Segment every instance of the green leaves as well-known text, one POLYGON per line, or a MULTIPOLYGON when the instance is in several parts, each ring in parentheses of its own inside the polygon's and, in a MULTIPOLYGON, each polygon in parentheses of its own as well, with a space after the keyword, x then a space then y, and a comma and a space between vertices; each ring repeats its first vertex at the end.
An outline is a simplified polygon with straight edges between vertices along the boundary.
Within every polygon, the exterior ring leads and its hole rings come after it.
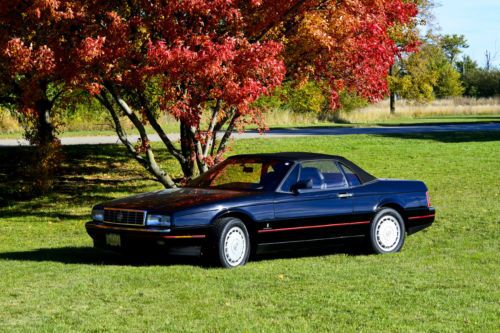
POLYGON ((389 78, 389 83, 392 91, 402 98, 413 100, 419 102, 425 102, 438 98, 462 95, 463 91, 459 74, 447 59, 443 51, 439 46, 431 44, 425 44, 421 46, 420 51, 411 55, 404 59, 398 61, 394 75, 389 78))

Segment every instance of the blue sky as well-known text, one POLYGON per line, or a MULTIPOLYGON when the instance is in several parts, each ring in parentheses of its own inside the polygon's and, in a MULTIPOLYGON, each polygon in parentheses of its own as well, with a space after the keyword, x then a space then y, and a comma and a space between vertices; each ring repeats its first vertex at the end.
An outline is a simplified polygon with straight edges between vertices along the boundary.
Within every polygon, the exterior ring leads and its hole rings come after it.
POLYGON ((464 34, 469 44, 469 48, 463 51, 477 61, 480 66, 484 66, 485 62, 485 58, 484 54, 487 49, 493 54, 497 54, 494 63, 497 67, 500 63, 500 0, 437 0, 438 5, 434 10, 434 15, 437 23, 441 28, 440 32, 443 34, 464 34))

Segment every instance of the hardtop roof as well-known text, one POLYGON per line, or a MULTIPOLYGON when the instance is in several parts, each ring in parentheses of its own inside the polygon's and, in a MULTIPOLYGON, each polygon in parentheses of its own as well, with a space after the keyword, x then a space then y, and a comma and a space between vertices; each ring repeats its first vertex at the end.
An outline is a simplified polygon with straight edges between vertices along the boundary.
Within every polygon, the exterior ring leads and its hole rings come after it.
POLYGON ((278 153, 272 153, 250 154, 234 155, 228 158, 256 158, 281 159, 298 162, 308 160, 334 159, 344 164, 353 171, 357 175, 362 184, 377 179, 376 177, 370 174, 349 160, 341 156, 335 155, 330 155, 318 153, 302 152, 280 152, 278 153))
POLYGON ((229 158, 243 157, 252 158, 275 158, 291 160, 296 161, 302 160, 321 159, 344 159, 343 157, 335 155, 330 155, 318 153, 302 152, 281 152, 277 153, 268 153, 248 154, 234 155, 229 158))

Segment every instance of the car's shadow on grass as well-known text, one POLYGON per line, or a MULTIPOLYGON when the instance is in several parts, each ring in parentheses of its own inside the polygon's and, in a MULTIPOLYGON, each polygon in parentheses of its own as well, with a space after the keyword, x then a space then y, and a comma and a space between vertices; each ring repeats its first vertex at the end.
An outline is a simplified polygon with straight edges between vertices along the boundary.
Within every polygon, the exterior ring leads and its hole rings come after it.
POLYGON ((0 260, 32 261, 33 262, 56 262, 66 264, 103 265, 129 266, 182 265, 188 265, 201 266, 202 262, 200 258, 196 257, 180 256, 160 255, 156 253, 141 252, 141 254, 130 254, 99 250, 92 247, 63 247, 59 248, 44 248, 28 251, 8 252, 0 253, 0 260))
POLYGON ((478 131, 462 132, 458 131, 456 132, 439 132, 417 133, 396 133, 376 134, 376 136, 383 137, 403 139, 422 140, 429 140, 444 143, 453 143, 476 142, 487 142, 496 141, 500 140, 500 131, 478 131))
POLYGON ((332 243, 327 241, 312 243, 306 243, 292 247, 288 245, 277 246, 270 248, 265 248, 265 251, 259 252, 251 259, 254 261, 262 261, 280 259, 302 258, 335 255, 347 255, 351 256, 366 255, 370 254, 371 252, 365 238, 359 238, 357 239, 345 240, 344 242, 332 243))
MULTIPOLYGON (((120 253, 96 249, 92 247, 63 247, 59 248, 43 248, 27 251, 8 252, 0 253, 0 260, 30 261, 33 262, 54 262, 66 264, 99 265, 130 266, 157 266, 188 265, 208 268, 213 267, 213 263, 198 256, 191 256, 171 255, 166 253, 162 254, 151 251, 142 251, 139 253, 120 253)), ((269 249, 264 252, 259 252, 251 257, 251 261, 265 261, 278 259, 297 258, 301 258, 332 255, 364 255, 368 253, 365 246, 358 242, 351 242, 343 244, 326 246, 317 245, 305 247, 285 248, 281 248, 269 249)))

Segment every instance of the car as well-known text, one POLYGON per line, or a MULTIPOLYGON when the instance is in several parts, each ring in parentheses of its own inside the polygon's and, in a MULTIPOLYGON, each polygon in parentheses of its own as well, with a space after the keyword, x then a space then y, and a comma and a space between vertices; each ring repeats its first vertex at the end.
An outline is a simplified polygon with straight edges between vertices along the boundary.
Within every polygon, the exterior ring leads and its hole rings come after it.
POLYGON ((140 194, 99 204, 92 208, 92 221, 86 223, 86 230, 98 248, 137 251, 145 247, 163 248, 165 252, 198 254, 228 268, 244 265, 257 249, 275 245, 284 246, 321 241, 327 242, 349 238, 364 238, 373 251, 380 254, 399 252, 407 236, 430 226, 435 221, 435 210, 431 205, 427 187, 423 182, 411 180, 378 179, 347 159, 340 156, 300 152, 237 155, 230 157, 192 181, 184 187, 140 194))

